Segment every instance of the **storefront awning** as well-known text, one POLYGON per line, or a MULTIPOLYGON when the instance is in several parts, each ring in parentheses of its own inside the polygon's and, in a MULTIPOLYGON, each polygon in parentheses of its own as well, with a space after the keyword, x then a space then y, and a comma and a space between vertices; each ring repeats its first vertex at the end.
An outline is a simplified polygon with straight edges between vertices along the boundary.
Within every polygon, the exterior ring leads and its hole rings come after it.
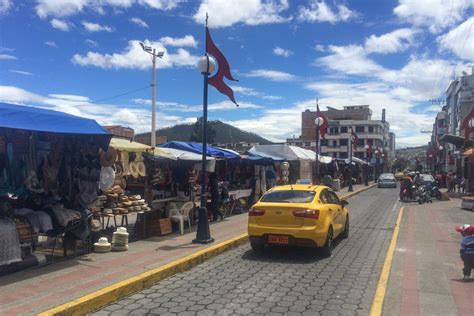
POLYGON ((450 143, 454 145, 459 148, 463 146, 470 146, 472 145, 472 141, 470 140, 465 140, 465 138, 461 136, 448 134, 444 134, 446 135, 442 135, 439 139, 441 142, 450 143))
MULTIPOLYGON (((296 146, 292 146, 284 144, 276 144, 272 145, 257 145, 251 148, 248 153, 252 155, 271 158, 276 161, 281 160, 295 161, 296 160, 310 160, 315 161, 316 154, 314 151, 301 148, 296 146)), ((319 162, 324 163, 330 163, 332 160, 332 158, 327 156, 318 155, 319 162)))
MULTIPOLYGON (((198 154, 202 154, 202 144, 199 143, 172 141, 165 144, 160 145, 161 148, 172 148, 182 150, 189 152, 198 154)), ((208 145, 207 148, 207 155, 217 158, 225 158, 229 159, 236 158, 240 158, 240 154, 232 150, 226 149, 221 148, 208 145)))

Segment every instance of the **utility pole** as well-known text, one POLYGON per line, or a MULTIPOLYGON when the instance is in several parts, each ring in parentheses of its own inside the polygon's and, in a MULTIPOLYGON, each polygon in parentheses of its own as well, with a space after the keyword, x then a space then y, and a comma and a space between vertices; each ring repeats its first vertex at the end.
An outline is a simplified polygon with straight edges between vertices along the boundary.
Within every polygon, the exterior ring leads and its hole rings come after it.
POLYGON ((151 131, 151 141, 150 146, 155 148, 156 144, 156 57, 161 58, 164 56, 164 52, 157 52, 156 49, 149 46, 145 46, 145 43, 139 42, 143 50, 151 55, 152 59, 152 108, 151 131))

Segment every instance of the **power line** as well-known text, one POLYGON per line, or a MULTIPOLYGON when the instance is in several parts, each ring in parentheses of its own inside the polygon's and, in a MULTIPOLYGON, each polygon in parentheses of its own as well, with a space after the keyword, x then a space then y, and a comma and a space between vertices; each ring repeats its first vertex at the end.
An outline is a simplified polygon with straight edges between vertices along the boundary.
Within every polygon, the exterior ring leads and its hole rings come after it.
POLYGON ((151 87, 153 85, 147 85, 147 86, 133 90, 123 93, 109 97, 88 102, 83 103, 85 104, 89 103, 93 103, 93 104, 101 102, 112 99, 127 95, 140 91, 144 90, 151 87))

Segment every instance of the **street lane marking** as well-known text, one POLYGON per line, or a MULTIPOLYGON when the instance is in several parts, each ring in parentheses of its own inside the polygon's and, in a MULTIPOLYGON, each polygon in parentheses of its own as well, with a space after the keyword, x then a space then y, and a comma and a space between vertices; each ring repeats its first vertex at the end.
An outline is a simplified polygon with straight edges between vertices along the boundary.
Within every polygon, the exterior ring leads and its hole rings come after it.
POLYGON ((370 316, 378 316, 382 314, 382 310, 387 287, 389 277, 394 254, 398 238, 400 227, 401 220, 403 215, 404 207, 401 207, 399 212, 391 240, 379 280, 375 294, 373 302, 371 307, 370 316))

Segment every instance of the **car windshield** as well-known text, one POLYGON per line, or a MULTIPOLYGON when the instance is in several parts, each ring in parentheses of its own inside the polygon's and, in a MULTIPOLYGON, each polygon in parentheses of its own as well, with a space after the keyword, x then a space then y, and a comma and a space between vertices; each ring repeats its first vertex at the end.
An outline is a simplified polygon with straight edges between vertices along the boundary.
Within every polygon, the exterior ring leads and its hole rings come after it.
POLYGON ((379 179, 394 179, 394 175, 392 174, 384 174, 380 175, 379 179))
POLYGON ((315 191, 293 190, 280 190, 268 192, 262 197, 261 202, 271 202, 292 203, 308 203, 312 202, 315 196, 315 191))

